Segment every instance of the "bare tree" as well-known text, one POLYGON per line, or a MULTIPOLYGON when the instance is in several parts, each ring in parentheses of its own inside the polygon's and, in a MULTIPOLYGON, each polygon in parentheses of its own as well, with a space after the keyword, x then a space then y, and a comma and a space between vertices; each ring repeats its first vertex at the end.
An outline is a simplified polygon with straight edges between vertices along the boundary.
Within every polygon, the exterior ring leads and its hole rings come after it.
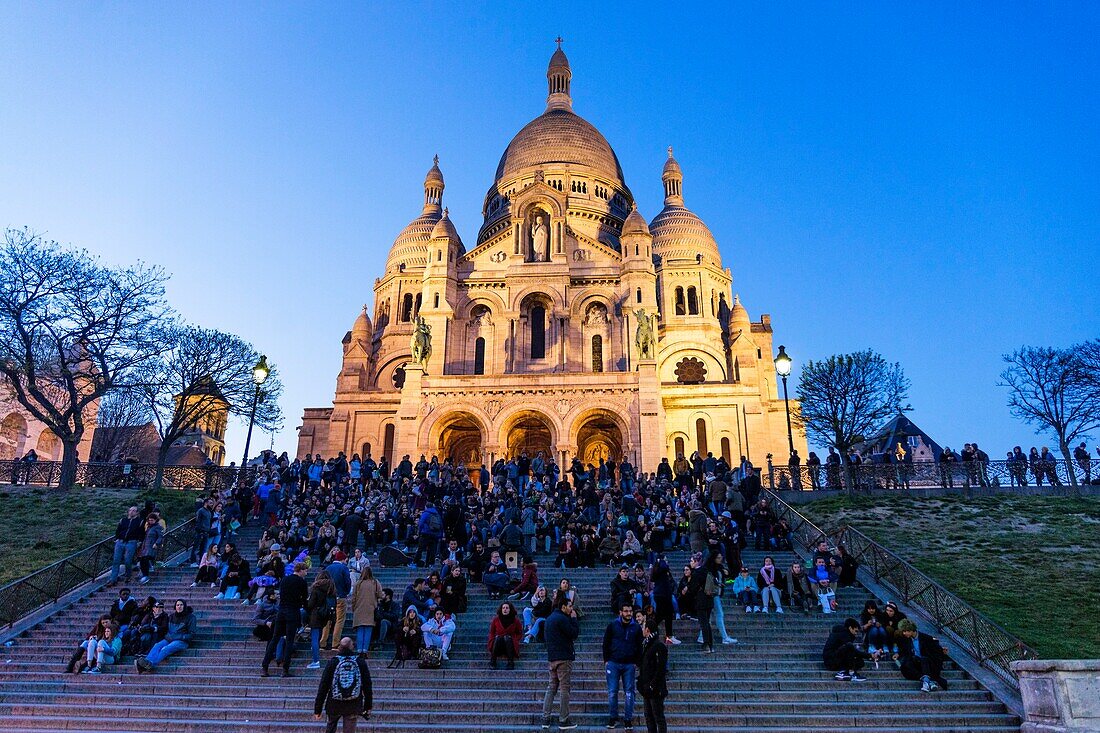
POLYGON ((75 483, 78 458, 77 450, 97 401, 110 390, 130 385, 139 370, 160 351, 156 328, 172 317, 164 299, 165 275, 161 269, 140 264, 121 268, 106 267, 83 251, 64 248, 25 228, 6 230, 0 249, 0 377, 17 401, 59 438, 63 447, 60 487, 69 488, 75 483))
POLYGON ((886 419, 898 413, 912 409, 907 403, 910 384, 899 363, 890 363, 871 349, 850 354, 834 355, 824 361, 808 361, 800 375, 798 397, 801 409, 791 417, 812 437, 826 445, 835 447, 845 468, 849 491, 854 492, 855 486, 849 469, 848 452, 876 429, 886 419))
MULTIPOLYGON (((161 441, 158 451, 155 487, 160 487, 167 456, 172 445, 192 431, 205 428, 223 433, 228 416, 246 414, 250 411, 256 387, 251 374, 260 354, 249 344, 233 334, 189 325, 174 325, 164 330, 160 340, 165 345, 145 373, 143 392, 146 403, 157 426, 161 441)), ((265 401, 264 419, 276 422, 280 419, 277 401, 281 388, 278 378, 272 374, 264 384, 265 393, 275 397, 265 401)))
POLYGON ((140 391, 132 388, 117 388, 108 392, 100 401, 96 420, 97 424, 91 460, 109 461, 116 457, 124 457, 137 454, 145 447, 139 435, 134 429, 147 425, 151 422, 151 415, 140 391))
POLYGON ((1048 430, 1054 434, 1066 464, 1071 485, 1077 486, 1076 472, 1072 468, 1071 444, 1100 426, 1100 343, 1094 341, 1068 349, 1024 346, 1002 358, 1007 365, 998 384, 1009 389, 1008 405, 1013 415, 1026 422, 1035 425, 1037 433, 1048 430))

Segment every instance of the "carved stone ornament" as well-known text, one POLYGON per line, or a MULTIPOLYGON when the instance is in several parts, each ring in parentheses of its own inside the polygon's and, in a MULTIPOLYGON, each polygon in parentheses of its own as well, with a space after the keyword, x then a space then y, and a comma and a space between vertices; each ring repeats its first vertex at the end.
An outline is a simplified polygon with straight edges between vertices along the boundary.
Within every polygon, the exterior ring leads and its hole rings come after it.
POLYGON ((556 409, 559 415, 563 417, 568 413, 572 406, 570 400, 563 398, 557 401, 556 405, 556 409))
POLYGON ((485 404, 485 411, 491 419, 495 419, 503 407, 502 401, 495 399, 490 399, 485 404))
POLYGON ((430 414, 434 409, 435 405, 431 402, 426 402, 421 405, 421 410, 422 415, 426 416, 430 414))
POLYGON ((589 250, 583 249, 575 249, 573 255, 574 261, 586 261, 590 259, 590 254, 589 250))
POLYGON ((492 262, 499 263, 504 261, 507 257, 506 253, 503 250, 492 253, 489 257, 492 262))

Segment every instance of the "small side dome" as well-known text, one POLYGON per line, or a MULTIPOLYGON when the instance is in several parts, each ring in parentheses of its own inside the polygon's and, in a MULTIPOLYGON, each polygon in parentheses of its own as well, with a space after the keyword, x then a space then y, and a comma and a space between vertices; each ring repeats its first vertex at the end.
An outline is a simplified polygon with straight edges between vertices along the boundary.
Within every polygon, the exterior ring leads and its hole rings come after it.
POLYGON ((442 216, 435 225, 431 233, 431 239, 448 239, 460 243, 461 241, 459 234, 449 218, 449 212, 447 208, 444 208, 442 216))
POLYGON ((433 158, 433 165, 426 174, 425 183, 426 188, 432 184, 437 184, 441 190, 444 186, 444 181, 442 173, 439 167, 439 156, 435 155, 433 158))
POLYGON ((739 330, 744 330, 747 332, 751 330, 751 319, 747 310, 741 303, 739 298, 739 294, 735 294, 734 303, 730 312, 729 329, 732 334, 739 330))
POLYGON ((651 236, 649 228, 643 216, 638 212, 636 204, 632 204, 632 210, 625 220, 622 229, 622 237, 633 235, 643 235, 647 237, 651 236))
POLYGON ((367 305, 364 305, 361 312, 354 322, 352 330, 353 336, 365 337, 368 341, 372 331, 372 325, 368 313, 367 305))

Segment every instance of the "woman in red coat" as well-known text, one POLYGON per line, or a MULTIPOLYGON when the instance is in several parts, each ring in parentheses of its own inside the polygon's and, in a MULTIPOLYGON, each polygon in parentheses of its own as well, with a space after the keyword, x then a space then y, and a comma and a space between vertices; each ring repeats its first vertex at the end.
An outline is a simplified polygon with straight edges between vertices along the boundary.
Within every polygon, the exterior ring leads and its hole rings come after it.
POLYGON ((503 657, 508 660, 507 669, 515 669, 515 659, 518 657, 523 633, 523 625, 512 603, 505 600, 500 606, 495 617, 491 621, 488 639, 488 649, 490 656, 492 669, 496 669, 498 657, 503 657))

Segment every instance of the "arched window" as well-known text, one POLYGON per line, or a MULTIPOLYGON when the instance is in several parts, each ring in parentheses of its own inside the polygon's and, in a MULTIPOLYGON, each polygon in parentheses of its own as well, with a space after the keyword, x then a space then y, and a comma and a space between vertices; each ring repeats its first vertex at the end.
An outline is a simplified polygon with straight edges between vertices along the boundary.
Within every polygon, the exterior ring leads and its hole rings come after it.
POLYGON ((440 295, 441 294, 437 293, 434 296, 434 306, 435 308, 439 308, 440 304, 440 295))
POLYGON ((685 315, 686 311, 683 287, 675 287, 675 299, 674 310, 676 315, 685 315))
POLYGON ((385 428, 384 433, 384 440, 383 457, 388 464, 392 465, 395 432, 394 423, 388 423, 385 428))
POLYGON ((371 455, 372 447, 371 442, 364 442, 362 445, 362 451, 360 455, 363 460, 364 460, 371 455))
POLYGON ((530 325, 530 358, 535 359, 545 359, 546 315, 545 308, 541 305, 536 305, 531 308, 529 317, 530 325))
POLYGON ((483 375, 485 372, 485 338, 479 337, 475 340, 474 355, 474 375, 483 375))
POLYGON ((732 464, 732 458, 730 441, 728 437, 721 437, 721 453, 723 458, 727 464, 732 464))
POLYGON ((603 360, 602 335, 593 335, 591 341, 592 372, 603 372, 603 360))
POLYGON ((704 418, 698 418, 696 421, 696 427, 697 449, 701 457, 705 457, 708 449, 707 443, 706 424, 704 418))
POLYGON ((737 357, 735 357, 734 364, 734 382, 740 382, 741 380, 740 374, 739 361, 737 357))
POLYGON ((410 322, 413 317, 414 301, 412 293, 406 293, 403 298, 402 305, 401 318, 402 322, 410 322))
POLYGON ((437 250, 437 261, 442 261, 442 250, 437 250))
POLYGON ((682 437, 676 437, 674 441, 674 450, 676 455, 675 457, 683 456, 685 449, 685 445, 684 441, 682 437))
POLYGON ((642 304, 642 290, 641 288, 637 288, 636 293, 636 302, 640 304, 641 302, 642 304))
POLYGON ((687 306, 688 314, 693 315, 699 315, 699 306, 696 288, 692 286, 687 289, 687 306))
POLYGON ((418 316, 421 308, 422 302, 422 294, 418 293, 415 299, 415 304, 413 316, 414 318, 418 316))

